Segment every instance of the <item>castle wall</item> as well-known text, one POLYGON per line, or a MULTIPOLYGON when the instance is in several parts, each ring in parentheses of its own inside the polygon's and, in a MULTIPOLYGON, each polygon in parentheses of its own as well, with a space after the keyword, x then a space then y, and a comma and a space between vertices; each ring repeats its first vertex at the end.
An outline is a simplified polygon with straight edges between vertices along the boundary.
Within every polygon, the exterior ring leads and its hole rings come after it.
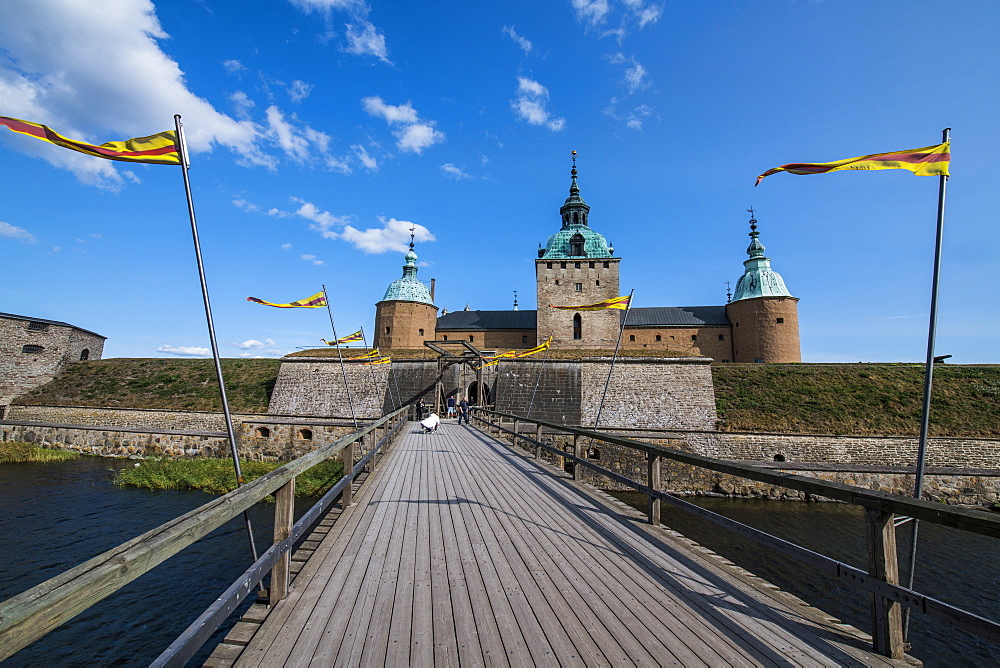
POLYGON ((536 344, 536 330, 489 330, 476 329, 467 331, 457 330, 440 331, 436 333, 436 339, 452 341, 463 340, 468 341, 479 350, 501 350, 533 348, 536 344))
POLYGON ((384 350, 406 348, 423 348, 423 341, 432 339, 436 336, 435 331, 437 315, 437 308, 427 303, 391 300, 379 302, 376 306, 376 315, 374 341, 374 346, 384 350))
POLYGON ((607 309, 599 311, 579 312, 582 322, 582 339, 574 339, 573 319, 576 311, 547 308, 551 305, 581 305, 594 303, 619 296, 619 258, 604 258, 593 260, 584 259, 578 260, 536 260, 537 310, 536 340, 539 344, 553 334, 553 347, 572 348, 609 348, 616 344, 620 327, 620 311, 616 309, 607 309))
POLYGON ((675 327, 626 327, 623 334, 622 347, 630 349, 647 349, 652 355, 657 350, 680 352, 702 357, 708 357, 717 362, 731 362, 733 358, 732 328, 728 326, 706 326, 689 328, 675 327), (655 340, 658 335, 660 340, 655 340))
POLYGON ((73 327, 39 322, 36 329, 28 329, 32 321, 4 317, 0 317, 0 408, 8 405, 12 399, 50 381, 68 365, 80 361, 83 351, 87 350, 87 359, 96 360, 101 358, 105 341, 102 337, 73 327), (24 353, 23 348, 27 345, 42 346, 42 352, 24 353))
POLYGON ((502 360, 493 368, 497 369, 492 384, 497 410, 561 424, 581 424, 581 371, 579 362, 550 360, 526 359, 522 360, 502 360))
POLYGON ((801 363, 797 306, 798 299, 793 297, 758 297, 731 302, 727 306, 727 313, 733 327, 734 362, 741 363, 765 362, 770 363, 801 363))
POLYGON ((268 409, 269 414, 314 416, 348 418, 352 417, 350 399, 353 403, 355 416, 359 419, 374 419, 384 414, 390 401, 385 389, 389 380, 389 364, 367 365, 355 360, 344 360, 343 369, 338 358, 301 358, 285 358, 280 367, 268 409), (345 372, 347 380, 346 389, 344 380, 345 372))

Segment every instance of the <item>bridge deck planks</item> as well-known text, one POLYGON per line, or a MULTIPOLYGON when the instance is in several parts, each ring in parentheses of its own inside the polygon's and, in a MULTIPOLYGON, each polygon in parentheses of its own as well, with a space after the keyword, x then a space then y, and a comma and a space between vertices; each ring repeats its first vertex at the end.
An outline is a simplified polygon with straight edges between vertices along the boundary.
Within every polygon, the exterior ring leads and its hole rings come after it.
POLYGON ((857 640, 820 626, 794 610, 784 609, 743 583, 640 527, 589 495, 477 431, 448 422, 434 435, 419 434, 415 426, 394 446, 368 485, 314 552, 295 581, 287 599, 276 605, 236 663, 242 666, 311 665, 658 665, 888 665, 887 661, 859 646, 857 640))

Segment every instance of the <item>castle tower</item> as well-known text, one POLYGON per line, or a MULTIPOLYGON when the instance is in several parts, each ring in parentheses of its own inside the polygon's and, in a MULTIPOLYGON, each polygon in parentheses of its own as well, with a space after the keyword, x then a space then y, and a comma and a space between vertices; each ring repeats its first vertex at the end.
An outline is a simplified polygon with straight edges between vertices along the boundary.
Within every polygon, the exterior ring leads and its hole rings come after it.
POLYGON ((437 311, 427 286, 417 278, 417 270, 416 261, 418 257, 414 250, 413 233, 411 228, 411 240, 408 251, 405 256, 406 263, 403 267, 402 277, 392 282, 388 287, 382 300, 376 304, 376 314, 374 340, 374 346, 384 350, 400 348, 423 348, 423 340, 433 340, 435 333, 437 311))
POLYGON ((770 259, 764 256, 765 248, 758 239, 757 220, 751 216, 750 225, 751 242, 747 249, 749 259, 744 262, 745 272, 737 281, 732 301, 726 305, 727 314, 732 324, 733 362, 784 363, 801 361, 797 307, 798 299, 790 295, 781 276, 770 268, 770 259))
POLYGON ((590 304, 619 296, 619 258, 613 258, 614 250, 602 235, 592 230, 589 225, 590 206, 581 197, 577 181, 576 152, 573 151, 570 193, 560 209, 562 228, 549 237, 545 247, 539 247, 536 263, 537 305, 537 340, 540 344, 552 334, 554 347, 598 348, 614 346, 618 336, 622 311, 614 309, 595 311, 580 311, 553 309, 548 306, 573 306, 590 304))

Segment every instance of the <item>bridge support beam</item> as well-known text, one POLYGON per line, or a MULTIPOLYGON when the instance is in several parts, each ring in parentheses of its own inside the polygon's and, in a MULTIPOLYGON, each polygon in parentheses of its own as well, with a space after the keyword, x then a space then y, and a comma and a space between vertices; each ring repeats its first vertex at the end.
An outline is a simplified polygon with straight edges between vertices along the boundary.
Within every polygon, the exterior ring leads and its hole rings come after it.
MULTIPOLYGON (((295 480, 294 476, 275 492, 275 509, 273 535, 273 540, 275 544, 282 542, 290 536, 294 524, 295 480)), ((287 596, 290 573, 289 569, 291 550, 282 554, 277 560, 272 568, 270 581, 269 604, 273 605, 287 596)))
MULTIPOLYGON (((660 491, 660 456, 650 451, 647 455, 647 484, 650 489, 660 491)), ((648 500, 647 514, 649 523, 654 526, 660 526, 661 500, 650 493, 648 500)))
MULTIPOLYGON (((894 514, 875 508, 865 508, 868 555, 868 571, 870 576, 891 584, 899 584, 899 576, 894 521, 894 514)), ((873 647, 875 651, 893 659, 902 659, 904 655, 904 647, 901 606, 898 602, 889 600, 877 593, 870 593, 873 647)))
MULTIPOLYGON (((343 474, 345 477, 351 475, 355 461, 355 442, 351 441, 341 452, 341 456, 343 465, 343 474)), ((353 489, 353 475, 351 482, 345 486, 342 493, 341 502, 343 509, 352 505, 353 489)))

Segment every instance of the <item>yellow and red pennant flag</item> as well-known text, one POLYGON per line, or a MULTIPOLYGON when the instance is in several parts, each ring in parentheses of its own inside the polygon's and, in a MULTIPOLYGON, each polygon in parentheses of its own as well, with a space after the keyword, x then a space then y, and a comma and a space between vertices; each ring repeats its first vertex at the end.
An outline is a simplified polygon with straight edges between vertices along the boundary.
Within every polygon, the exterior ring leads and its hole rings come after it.
POLYGON ((513 350, 495 356, 483 358, 493 360, 482 365, 480 368, 482 368, 498 364, 501 359, 508 358, 513 359, 526 357, 548 349, 551 343, 552 337, 550 336, 545 342, 533 348, 521 351, 513 350))
POLYGON ((391 359, 388 357, 381 357, 381 358, 368 362, 367 362, 362 365, 378 365, 382 364, 391 363, 391 359))
POLYGON ((863 170, 906 169, 917 175, 948 176, 950 159, 950 141, 939 145, 893 152, 862 156, 828 163, 790 163, 768 170, 757 177, 755 187, 767 176, 783 171, 799 175, 819 174, 843 170, 863 170))
POLYGON ((320 292, 304 300, 287 303, 274 303, 266 301, 253 297, 248 297, 247 301, 269 306, 280 308, 318 308, 327 306, 327 300, 324 292, 320 292))
POLYGON ((70 139, 57 133, 47 126, 40 124, 9 117, 0 116, 0 124, 15 132, 31 136, 58 146, 93 156, 111 160, 130 162, 175 165, 181 165, 180 151, 175 130, 165 131, 154 135, 95 145, 70 139))
POLYGON ((359 331, 344 337, 340 338, 333 342, 331 342, 321 338, 324 343, 329 346, 358 342, 363 340, 363 335, 360 329, 359 331))
POLYGON ((564 306, 548 305, 552 308, 564 310, 587 311, 595 311, 609 309, 627 310, 632 296, 629 295, 612 298, 593 304, 574 306, 564 306))
POLYGON ((351 357, 350 359, 368 359, 381 357, 381 354, 378 348, 376 348, 365 354, 351 357))

